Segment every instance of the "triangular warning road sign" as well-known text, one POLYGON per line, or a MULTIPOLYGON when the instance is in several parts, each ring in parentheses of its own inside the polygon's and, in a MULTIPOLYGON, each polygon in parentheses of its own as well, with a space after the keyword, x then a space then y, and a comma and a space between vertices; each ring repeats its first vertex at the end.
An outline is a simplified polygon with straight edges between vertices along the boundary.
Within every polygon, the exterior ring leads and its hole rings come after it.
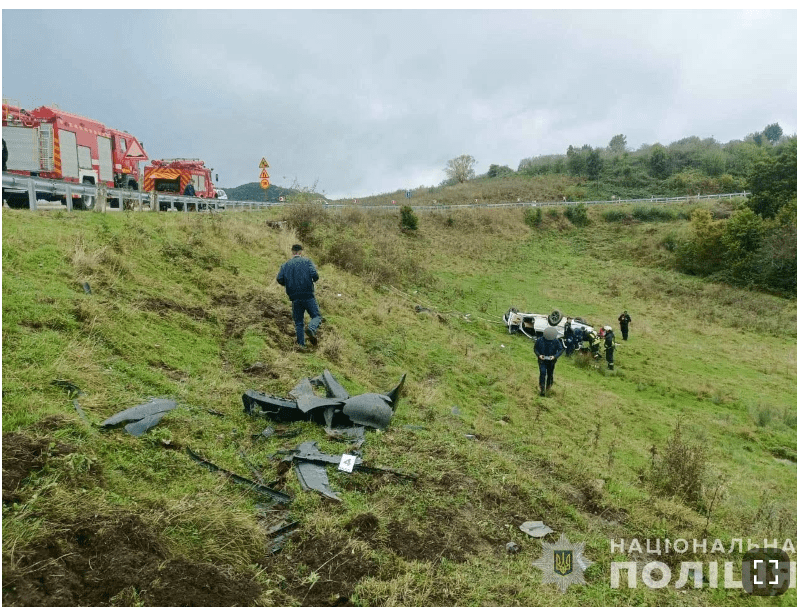
POLYGON ((148 160, 148 155, 144 152, 140 145, 136 141, 132 141, 125 155, 126 158, 135 158, 144 160, 148 160))
POLYGON ((268 173, 264 168, 260 175, 261 180, 262 179, 266 179, 270 177, 268 173))
POLYGON ((259 168, 268 168, 269 166, 269 165, 265 158, 263 157, 259 165, 259 168))

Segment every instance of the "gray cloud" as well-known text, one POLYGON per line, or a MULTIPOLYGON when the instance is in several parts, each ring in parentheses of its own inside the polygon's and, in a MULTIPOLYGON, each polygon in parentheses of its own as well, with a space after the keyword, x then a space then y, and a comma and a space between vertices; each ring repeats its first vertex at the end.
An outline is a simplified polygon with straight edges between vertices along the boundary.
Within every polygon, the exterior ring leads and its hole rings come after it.
POLYGON ((721 11, 111 11, 21 11, 3 10, 3 94, 29 107, 52 103, 136 134, 152 157, 200 157, 217 170, 224 187, 258 180, 260 157, 269 159, 272 183, 316 185, 332 197, 360 196, 441 182, 446 161, 463 153, 475 156, 479 174, 493 163, 514 167, 525 157, 565 152, 569 144, 605 146, 614 134, 624 133, 631 147, 695 135, 725 141, 740 138, 777 120, 788 135, 797 131, 797 47, 793 43, 797 12, 721 11))

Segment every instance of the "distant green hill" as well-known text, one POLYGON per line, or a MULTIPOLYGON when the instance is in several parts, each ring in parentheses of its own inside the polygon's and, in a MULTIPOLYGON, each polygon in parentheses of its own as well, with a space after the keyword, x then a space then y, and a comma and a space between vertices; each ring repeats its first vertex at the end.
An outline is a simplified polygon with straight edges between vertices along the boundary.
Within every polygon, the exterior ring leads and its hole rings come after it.
POLYGON ((263 190, 260 186, 259 182, 252 182, 233 188, 224 188, 230 200, 246 200, 253 201, 274 202, 279 201, 280 196, 286 196, 296 193, 295 190, 284 188, 271 184, 267 190, 263 190))
MULTIPOLYGON (((284 188, 271 184, 267 190, 263 190, 260 186, 259 182, 252 182, 233 188, 224 188, 230 200, 254 201, 269 202, 278 202, 281 196, 288 200, 293 195, 299 194, 303 191, 290 188, 284 188)), ((323 195, 316 195, 320 198, 323 195)))

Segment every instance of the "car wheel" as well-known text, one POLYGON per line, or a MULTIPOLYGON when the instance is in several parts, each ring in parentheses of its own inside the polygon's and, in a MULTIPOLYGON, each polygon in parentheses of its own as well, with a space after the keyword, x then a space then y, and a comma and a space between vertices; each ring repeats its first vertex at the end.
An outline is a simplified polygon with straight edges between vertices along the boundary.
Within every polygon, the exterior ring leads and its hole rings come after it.
POLYGON ((557 326, 562 319, 562 313, 558 310, 554 310, 548 315, 547 319, 550 326, 557 326))

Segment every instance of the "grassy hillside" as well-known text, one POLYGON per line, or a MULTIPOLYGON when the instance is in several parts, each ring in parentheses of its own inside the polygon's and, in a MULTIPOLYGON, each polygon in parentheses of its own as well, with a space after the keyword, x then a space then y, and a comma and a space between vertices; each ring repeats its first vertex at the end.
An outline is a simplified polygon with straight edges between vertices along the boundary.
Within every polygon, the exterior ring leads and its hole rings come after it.
POLYGON ((397 214, 303 207, 265 212, 191 216, 3 211, 3 605, 285 605, 450 606, 797 605, 795 590, 776 598, 750 597, 741 590, 674 588, 681 560, 725 561, 710 554, 612 555, 612 540, 722 539, 784 540, 797 534, 797 302, 705 282, 666 270, 665 237, 688 223, 607 224, 595 208, 589 226, 575 229, 561 213, 546 213, 539 227, 528 227, 520 210, 473 210, 421 215, 416 233, 401 233, 397 214), (309 439, 331 455, 349 450, 313 423, 282 425, 244 415, 241 394, 249 388, 284 396, 304 377, 317 375, 328 368, 352 394, 388 391, 407 373, 403 399, 388 431, 367 433, 363 460, 418 475, 416 481, 396 475, 327 471, 341 504, 302 490, 293 472, 279 463, 287 450, 309 439), (499 318, 511 306, 544 313, 556 308, 597 325, 613 324, 624 308, 632 315, 630 340, 618 348, 614 373, 588 359, 560 359, 551 397, 537 397, 537 366, 529 339, 508 335, 499 318), (317 295, 325 320, 316 352, 295 353, 289 302, 273 278, 298 236, 320 269, 317 295), (561 593, 532 563, 543 555, 541 541, 524 535, 517 526, 538 519, 572 541, 585 542, 586 582, 561 593), (97 428, 105 418, 154 397, 175 399, 180 405, 142 438, 97 428), (623 558, 666 561, 674 578, 666 589, 610 588, 610 562, 623 558), (187 447, 228 471, 272 483, 296 498, 283 510, 191 460, 187 447), (298 530, 275 556, 267 530, 286 519, 298 522, 298 530), (252 439, 271 424, 287 438, 252 439), (504 548, 510 540, 522 546, 516 555, 504 548), (285 218, 294 226, 268 224, 285 218))

